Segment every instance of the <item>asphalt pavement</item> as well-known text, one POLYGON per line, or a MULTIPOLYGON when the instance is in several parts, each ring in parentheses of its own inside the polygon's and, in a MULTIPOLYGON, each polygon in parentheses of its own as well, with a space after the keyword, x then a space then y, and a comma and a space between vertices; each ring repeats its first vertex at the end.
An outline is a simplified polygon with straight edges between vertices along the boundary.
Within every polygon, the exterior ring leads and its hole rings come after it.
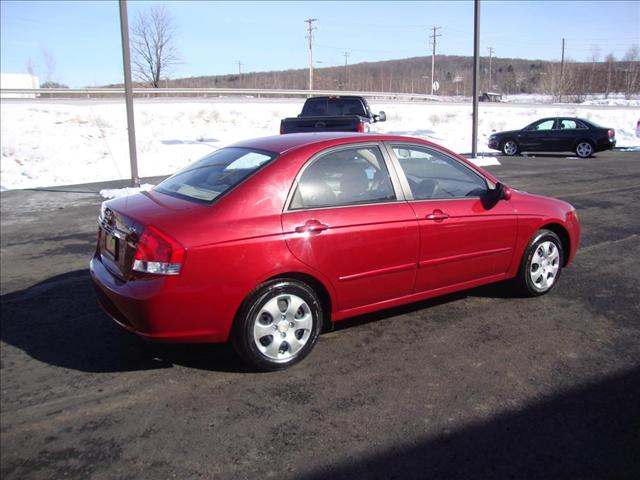
POLYGON ((582 244, 574 264, 564 271, 557 287, 548 295, 535 299, 512 298, 502 283, 349 320, 323 336, 309 358, 290 370, 272 373, 249 373, 227 345, 155 345, 142 341, 115 326, 97 306, 86 269, 94 248, 100 184, 1 193, 0 472, 2 479, 213 478, 387 479, 392 478, 494 479, 640 479, 640 152, 606 152, 586 160, 556 155, 498 157, 503 165, 487 168, 511 187, 567 200, 577 207, 583 231, 582 244))

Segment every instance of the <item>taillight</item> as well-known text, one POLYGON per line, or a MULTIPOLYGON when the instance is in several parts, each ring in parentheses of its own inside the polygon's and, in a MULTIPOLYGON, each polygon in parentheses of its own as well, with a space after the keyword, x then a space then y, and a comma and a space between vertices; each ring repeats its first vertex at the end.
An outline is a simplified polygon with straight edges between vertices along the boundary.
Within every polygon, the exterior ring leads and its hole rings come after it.
POLYGON ((357 130, 358 132, 363 133, 365 132, 364 124, 361 121, 358 125, 357 130))
POLYGON ((609 138, 614 138, 615 136, 615 131, 614 129, 610 129, 609 128, 608 133, 609 138))
POLYGON ((280 129, 280 134, 284 134, 285 133, 284 130, 284 124, 281 120, 280 129))
POLYGON ((179 275, 184 257, 185 251, 184 247, 170 237, 151 226, 147 226, 144 230, 138 241, 134 259, 133 270, 140 272, 165 275, 179 275))

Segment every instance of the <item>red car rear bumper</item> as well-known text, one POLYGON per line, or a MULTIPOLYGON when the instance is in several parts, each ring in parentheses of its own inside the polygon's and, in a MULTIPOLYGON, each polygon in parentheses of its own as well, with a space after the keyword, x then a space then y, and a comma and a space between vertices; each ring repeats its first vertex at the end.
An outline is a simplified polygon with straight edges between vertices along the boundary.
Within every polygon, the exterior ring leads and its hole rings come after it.
POLYGON ((149 340, 173 342, 225 342, 228 338, 228 329, 217 329, 213 317, 210 323, 203 328, 201 319, 189 319, 189 308, 183 308, 191 302, 182 298, 174 285, 168 285, 170 278, 150 275, 148 280, 132 282, 124 282, 111 273, 96 255, 90 262, 90 273, 100 306, 117 324, 129 331, 149 340))

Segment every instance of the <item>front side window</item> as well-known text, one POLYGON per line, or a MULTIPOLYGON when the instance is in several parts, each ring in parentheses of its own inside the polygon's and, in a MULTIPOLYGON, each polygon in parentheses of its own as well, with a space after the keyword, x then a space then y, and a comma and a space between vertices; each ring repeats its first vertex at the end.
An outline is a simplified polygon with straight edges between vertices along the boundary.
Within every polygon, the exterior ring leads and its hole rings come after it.
POLYGON ((196 201, 212 202, 219 196, 231 189, 263 165, 275 158, 276 154, 244 148, 232 147, 221 149, 189 166, 159 184, 155 189, 160 192, 196 201))
POLYGON ((396 199, 391 180, 382 155, 378 147, 360 147, 337 150, 326 154, 318 158, 305 169, 300 177, 290 206, 292 210, 297 209, 331 207, 385 202, 392 201, 396 199))
POLYGON ((527 130, 539 131, 552 130, 555 122, 554 118, 549 120, 547 120, 532 124, 531 126, 527 127, 527 130))
POLYGON ((413 197, 417 200, 446 199, 472 197, 480 196, 487 191, 487 185, 484 178, 460 162, 444 154, 427 148, 395 145, 393 151, 408 181, 413 197))

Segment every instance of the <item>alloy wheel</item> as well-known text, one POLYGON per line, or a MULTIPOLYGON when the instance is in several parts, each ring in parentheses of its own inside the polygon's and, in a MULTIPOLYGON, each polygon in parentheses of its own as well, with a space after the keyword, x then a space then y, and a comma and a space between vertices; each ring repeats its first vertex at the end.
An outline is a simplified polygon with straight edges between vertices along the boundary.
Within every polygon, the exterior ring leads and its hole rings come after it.
POLYGON ((582 158, 586 158, 592 155, 593 151, 593 148, 590 143, 586 142, 580 142, 576 148, 576 152, 578 156, 582 158))
POLYGON ((506 142, 505 143, 503 147, 503 153, 510 156, 516 154, 518 150, 518 146, 517 145, 514 141, 510 140, 506 142))

